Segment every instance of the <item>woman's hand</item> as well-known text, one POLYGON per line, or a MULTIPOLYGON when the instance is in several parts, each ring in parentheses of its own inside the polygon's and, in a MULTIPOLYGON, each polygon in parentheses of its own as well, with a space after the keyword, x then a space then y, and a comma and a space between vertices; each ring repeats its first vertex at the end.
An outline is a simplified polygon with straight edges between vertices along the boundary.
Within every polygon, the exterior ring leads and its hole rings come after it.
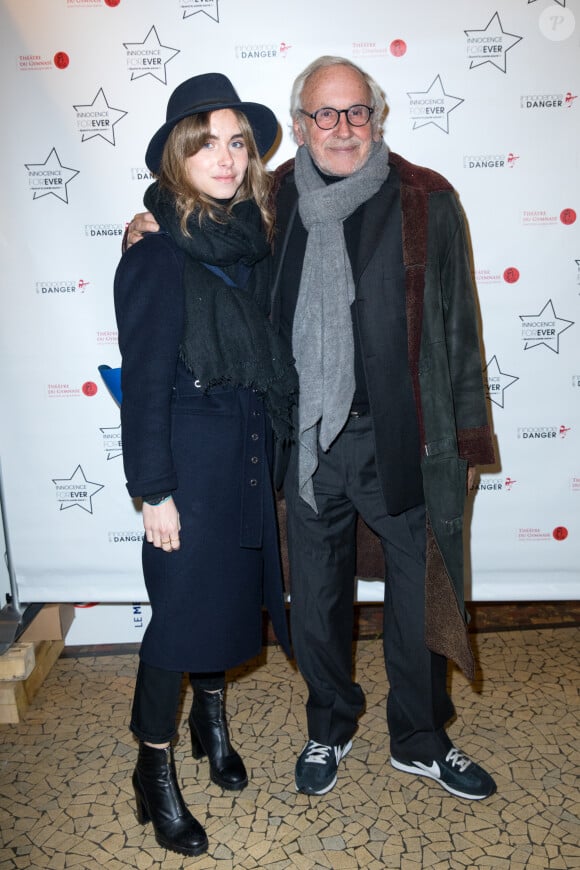
POLYGON ((150 212, 143 212, 135 215, 128 225, 126 233, 125 242, 126 248, 140 241, 145 233, 154 233, 159 231, 159 226, 150 212))
POLYGON ((174 501, 172 497, 161 504, 153 506, 143 502, 142 511, 146 539, 156 547, 161 548, 166 552, 171 552, 180 548, 180 518, 174 501))

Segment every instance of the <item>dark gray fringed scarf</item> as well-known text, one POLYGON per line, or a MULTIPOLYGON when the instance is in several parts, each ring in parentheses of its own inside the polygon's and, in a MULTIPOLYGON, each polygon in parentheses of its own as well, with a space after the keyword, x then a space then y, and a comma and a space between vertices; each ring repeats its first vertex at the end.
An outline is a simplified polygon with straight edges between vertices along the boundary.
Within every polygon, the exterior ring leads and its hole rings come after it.
POLYGON ((326 452, 345 424, 349 413, 355 388, 354 365, 354 345, 350 307, 354 299, 355 291, 350 262, 344 239, 343 221, 379 190, 389 174, 388 149, 383 140, 373 143, 368 160, 358 171, 328 186, 318 173, 305 145, 298 149, 295 164, 295 180, 299 196, 299 212, 308 235, 297 304, 294 317, 292 346, 300 381, 299 422, 298 484, 301 497, 317 512, 312 477, 318 465, 317 443, 326 452))
POLYGON ((282 439, 290 438, 292 407, 296 400, 297 380, 291 352, 274 332, 268 319, 270 299, 269 245, 264 235, 259 209, 253 201, 245 201, 234 206, 223 224, 204 217, 200 226, 197 213, 190 216, 187 224, 190 236, 182 233, 173 195, 154 182, 145 193, 144 202, 161 227, 186 254, 184 273, 185 307, 185 325, 180 352, 181 359, 205 388, 227 383, 256 389, 263 397, 277 436, 282 439), (235 286, 228 285, 206 267, 218 267, 235 286), (249 277, 246 285, 240 288, 240 274, 249 277))

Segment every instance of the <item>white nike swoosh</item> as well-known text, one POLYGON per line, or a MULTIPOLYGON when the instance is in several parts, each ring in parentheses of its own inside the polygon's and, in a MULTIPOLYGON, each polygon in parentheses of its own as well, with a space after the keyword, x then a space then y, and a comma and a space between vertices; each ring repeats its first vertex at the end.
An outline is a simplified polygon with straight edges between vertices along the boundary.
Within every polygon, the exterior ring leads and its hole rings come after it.
POLYGON ((430 775, 439 780, 441 774, 439 766, 437 762, 433 762, 428 766, 420 762, 416 761, 414 763, 418 768, 422 769, 425 773, 430 775))

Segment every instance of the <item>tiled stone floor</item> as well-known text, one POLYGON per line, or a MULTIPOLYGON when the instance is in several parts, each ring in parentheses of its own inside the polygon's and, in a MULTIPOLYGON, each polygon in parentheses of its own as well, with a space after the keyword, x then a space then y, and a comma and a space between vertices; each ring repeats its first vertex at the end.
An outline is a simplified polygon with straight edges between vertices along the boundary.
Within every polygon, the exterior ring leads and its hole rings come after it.
POLYGON ((248 870, 385 868, 455 870, 486 868, 497 870, 580 868, 579 778, 580 736, 578 693, 580 682, 580 631, 574 627, 491 632, 474 636, 482 675, 473 687, 455 670, 451 676, 453 696, 460 716, 449 728, 452 738, 496 775, 499 792, 487 801, 470 803, 450 796, 434 784, 394 771, 388 763, 384 710, 386 689, 379 640, 360 640, 357 645, 357 677, 367 693, 367 708, 350 754, 341 765, 338 784, 330 794, 316 799, 294 793, 293 762, 304 741, 304 691, 301 679, 276 647, 267 647, 260 665, 248 666, 233 674, 228 700, 233 738, 242 751, 252 779, 249 786, 236 796, 208 783, 207 762, 196 763, 188 753, 188 733, 183 727, 175 755, 184 793, 193 811, 206 827, 211 842, 207 855, 186 859, 157 847, 150 826, 143 828, 136 821, 130 780, 136 747, 126 727, 137 660, 133 654, 66 656, 57 661, 21 725, 0 725, 0 870, 37 870, 150 868, 248 870))

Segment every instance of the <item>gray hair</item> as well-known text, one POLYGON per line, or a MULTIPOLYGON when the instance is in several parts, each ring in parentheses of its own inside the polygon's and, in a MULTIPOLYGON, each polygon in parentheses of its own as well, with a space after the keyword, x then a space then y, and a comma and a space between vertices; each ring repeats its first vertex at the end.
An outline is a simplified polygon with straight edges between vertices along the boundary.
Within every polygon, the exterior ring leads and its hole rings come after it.
POLYGON ((388 110, 383 92, 379 85, 372 77, 351 61, 342 56, 320 56, 306 67, 296 79, 293 85, 291 95, 290 113, 293 121, 297 122, 301 130, 305 131, 305 117, 301 114, 303 90, 309 78, 321 69, 333 66, 346 66, 356 71, 369 89, 372 107, 374 111, 371 117, 371 126, 374 134, 381 132, 382 125, 388 110))

